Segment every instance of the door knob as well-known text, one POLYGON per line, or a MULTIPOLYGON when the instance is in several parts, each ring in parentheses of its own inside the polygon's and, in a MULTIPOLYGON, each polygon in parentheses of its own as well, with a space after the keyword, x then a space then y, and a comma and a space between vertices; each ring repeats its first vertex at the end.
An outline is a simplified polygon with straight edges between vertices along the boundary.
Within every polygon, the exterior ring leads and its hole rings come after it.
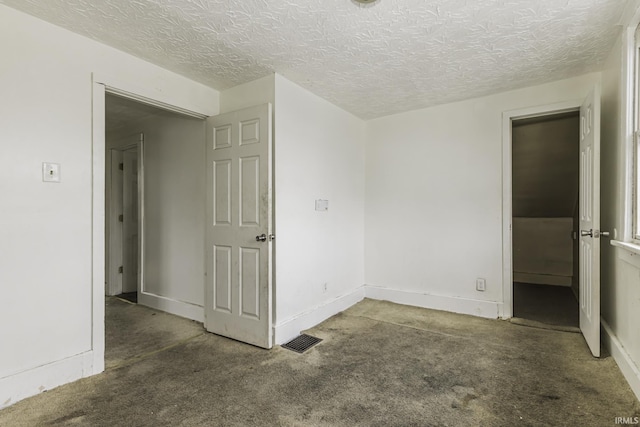
POLYGON ((580 236, 589 236, 594 238, 605 237, 609 237, 610 233, 605 231, 596 230, 590 229, 592 230, 581 230, 580 234, 582 235, 580 236))
POLYGON ((256 241, 258 241, 263 242, 267 240, 267 238, 266 234, 263 233, 263 234, 256 236, 256 241))
POLYGON ((602 237, 608 237, 610 233, 608 232, 601 231, 597 230, 594 230, 594 236, 595 238, 602 237))

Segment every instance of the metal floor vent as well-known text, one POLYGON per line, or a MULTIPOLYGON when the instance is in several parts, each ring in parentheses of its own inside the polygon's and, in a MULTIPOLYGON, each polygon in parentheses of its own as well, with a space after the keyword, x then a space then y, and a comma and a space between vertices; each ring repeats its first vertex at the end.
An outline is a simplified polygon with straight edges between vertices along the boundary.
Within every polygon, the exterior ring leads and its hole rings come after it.
POLYGON ((322 341, 322 339, 305 334, 303 334, 285 344, 282 345, 282 347, 299 353, 303 353, 318 343, 322 341))

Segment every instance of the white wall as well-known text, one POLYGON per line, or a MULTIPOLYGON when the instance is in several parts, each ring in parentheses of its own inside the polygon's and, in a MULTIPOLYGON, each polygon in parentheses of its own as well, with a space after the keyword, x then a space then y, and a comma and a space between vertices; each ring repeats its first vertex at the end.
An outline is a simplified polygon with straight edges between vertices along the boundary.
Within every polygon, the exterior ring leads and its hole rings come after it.
POLYGON ((363 298, 364 268, 364 134, 365 122, 280 76, 275 75, 275 170, 276 298, 276 342, 281 343, 363 298), (329 209, 323 212, 315 210, 315 199, 328 199, 329 209))
POLYGON ((93 352, 101 352, 99 333, 92 342, 92 311, 96 313, 99 331, 103 321, 99 307, 92 306, 93 295, 104 295, 103 283, 93 283, 93 277, 103 277, 103 265, 92 271, 92 165, 92 71, 127 84, 164 101, 195 105, 208 114, 217 113, 218 92, 123 53, 21 13, 0 4, 0 127, 3 159, 10 159, 0 171, 0 193, 3 197, 0 213, 0 283, 3 293, 0 303, 0 407, 32 394, 101 370, 101 357, 94 358, 93 352), (60 163, 62 180, 59 184, 42 183, 41 164, 46 161, 60 163))
MULTIPOLYGON (((205 164, 205 121, 186 117, 161 118, 145 121, 142 128, 145 135, 145 277, 141 302, 145 304, 145 294, 157 295, 175 301, 202 307, 204 303, 204 280, 205 192, 206 175, 205 164)), ((204 321, 202 309, 194 311, 200 315, 195 320, 204 321)))
POLYGON ((225 113, 235 111, 240 109, 267 103, 275 104, 275 74, 271 74, 251 82, 233 87, 222 91, 220 95, 220 112, 225 113))
POLYGON ((155 116, 130 125, 118 133, 125 135, 144 134, 145 230, 144 276, 143 291, 138 297, 139 303, 199 321, 204 321, 204 252, 205 208, 204 204, 206 176, 205 163, 205 120, 164 112, 155 116))
MULTIPOLYGON (((627 33, 623 32, 608 58, 603 74, 602 99, 602 172, 601 228, 615 233, 615 238, 620 241, 630 239, 631 231, 627 221, 628 197, 632 180, 627 178, 627 169, 630 165, 631 156, 632 130, 627 124, 627 103, 626 74, 627 33)), ((640 321, 640 255, 623 248, 608 245, 606 239, 602 245, 601 294, 602 298, 601 311, 605 326, 604 341, 635 393, 640 399, 640 336, 637 329, 640 321)), ((629 30, 632 35, 638 20, 636 19, 634 26, 629 30)))
POLYGON ((376 119, 367 123, 365 233, 365 282, 372 290, 367 289, 367 294, 402 302, 495 318, 502 300, 502 112, 584 98, 593 84, 599 80, 600 74, 590 74, 571 79, 376 119), (486 278, 486 292, 476 292, 476 278, 486 278))

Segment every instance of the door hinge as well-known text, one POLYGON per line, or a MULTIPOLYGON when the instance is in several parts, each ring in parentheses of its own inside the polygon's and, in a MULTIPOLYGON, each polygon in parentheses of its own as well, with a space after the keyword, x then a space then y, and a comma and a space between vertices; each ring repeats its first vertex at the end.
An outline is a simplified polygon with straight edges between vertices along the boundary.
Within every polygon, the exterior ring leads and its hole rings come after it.
POLYGON ((123 214, 120 214, 118 218, 119 223, 120 222, 123 222, 123 214))
POLYGON ((124 170, 124 163, 119 163, 119 170, 124 170))
POLYGON ((123 273, 123 266, 119 266, 118 271, 118 273, 123 273))

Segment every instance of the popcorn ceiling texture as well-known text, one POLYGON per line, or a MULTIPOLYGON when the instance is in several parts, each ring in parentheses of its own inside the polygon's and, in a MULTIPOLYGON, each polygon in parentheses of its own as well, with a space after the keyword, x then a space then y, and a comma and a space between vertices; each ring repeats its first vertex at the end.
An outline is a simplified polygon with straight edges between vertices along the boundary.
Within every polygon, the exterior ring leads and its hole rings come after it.
POLYGON ((381 0, 372 7, 358 7, 349 0, 0 0, 4 4, 127 52, 220 90, 276 72, 361 118, 368 119, 565 78, 600 69, 620 28, 616 26, 624 6, 624 0, 381 0))

